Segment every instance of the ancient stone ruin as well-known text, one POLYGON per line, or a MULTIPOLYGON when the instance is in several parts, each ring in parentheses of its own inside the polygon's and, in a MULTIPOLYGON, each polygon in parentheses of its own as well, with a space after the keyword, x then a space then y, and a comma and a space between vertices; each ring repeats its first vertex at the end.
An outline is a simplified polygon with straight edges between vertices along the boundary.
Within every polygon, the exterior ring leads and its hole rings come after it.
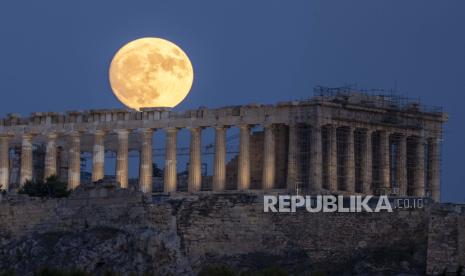
POLYGON ((319 87, 313 99, 279 103, 275 105, 249 105, 225 107, 216 109, 200 108, 183 112, 176 112, 161 108, 147 109, 140 112, 124 110, 93 110, 84 112, 50 113, 36 112, 26 119, 13 114, 0 120, 0 184, 3 190, 23 185, 26 180, 42 178, 55 174, 68 183, 70 189, 74 189, 82 182, 81 167, 81 153, 92 153, 92 167, 91 180, 96 181, 104 178, 104 155, 108 149, 117 153, 116 180, 123 188, 128 186, 128 151, 140 151, 139 188, 144 193, 154 192, 153 159, 153 132, 162 129, 166 132, 166 144, 162 186, 157 192, 172 193, 179 191, 198 192, 202 190, 217 192, 228 190, 281 190, 291 192, 347 194, 383 194, 405 196, 431 197, 438 202, 440 198, 440 144, 442 140, 442 127, 448 116, 439 109, 428 108, 395 96, 371 95, 347 88, 332 89, 319 87), (207 128, 215 128, 213 174, 206 186, 201 173, 201 131, 207 128), (189 161, 187 183, 185 189, 180 183, 177 170, 177 141, 178 131, 185 128, 190 129, 189 161), (226 132, 227 128, 239 128, 239 143, 238 157, 226 163, 226 132), (264 131, 251 133, 251 128, 258 125, 262 126, 264 131), (37 156, 33 148, 42 148, 42 156, 37 156))

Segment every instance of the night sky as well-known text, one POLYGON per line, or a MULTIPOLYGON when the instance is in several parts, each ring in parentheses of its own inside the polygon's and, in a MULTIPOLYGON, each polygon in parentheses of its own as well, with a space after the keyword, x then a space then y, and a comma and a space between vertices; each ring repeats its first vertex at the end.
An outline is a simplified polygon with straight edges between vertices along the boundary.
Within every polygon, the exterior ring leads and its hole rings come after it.
POLYGON ((201 106, 214 107, 235 104, 260 103, 274 103, 278 101, 307 98, 313 95, 313 87, 317 85, 336 86, 355 84, 360 88, 397 89, 398 93, 413 98, 420 98, 425 105, 442 106, 450 116, 445 131, 442 161, 442 201, 465 202, 465 127, 465 1, 372 1, 311 1, 307 0, 279 1, 270 0, 258 1, 115 1, 91 0, 67 1, 26 1, 4 0, 0 5, 0 117, 10 113, 20 113, 25 116, 34 111, 59 111, 122 107, 111 92, 108 82, 108 66, 115 52, 124 44, 134 39, 149 36, 162 37, 179 45, 189 55, 194 67, 195 77, 191 94, 175 109, 182 110, 201 106))

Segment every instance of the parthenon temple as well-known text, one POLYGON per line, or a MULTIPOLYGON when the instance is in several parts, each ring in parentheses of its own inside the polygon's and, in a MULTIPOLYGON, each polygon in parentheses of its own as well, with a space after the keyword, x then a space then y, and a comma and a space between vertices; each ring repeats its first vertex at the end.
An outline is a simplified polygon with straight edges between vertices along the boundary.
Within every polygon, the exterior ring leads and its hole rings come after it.
POLYGON ((447 115, 437 108, 429 108, 396 96, 373 95, 348 88, 328 88, 318 87, 314 97, 305 100, 282 102, 272 105, 253 105, 231 106, 214 109, 204 108, 179 112, 164 108, 149 108, 138 111, 120 109, 79 111, 65 113, 37 112, 26 118, 11 114, 0 120, 0 189, 11 191, 20 187, 28 180, 44 179, 54 174, 68 183, 69 189, 75 189, 83 180, 81 154, 90 153, 92 161, 91 182, 104 179, 106 151, 116 151, 115 179, 123 188, 128 187, 128 152, 139 151, 139 173, 136 187, 145 193, 159 192, 163 194, 209 192, 272 190, 294 193, 317 194, 384 194, 402 196, 429 197, 437 201, 440 199, 440 150, 443 124, 447 121, 447 115), (161 178, 161 190, 156 190, 154 170, 154 132, 164 131, 164 165, 161 178), (186 185, 184 190, 177 160, 179 156, 178 137, 182 129, 189 129, 189 140, 186 185), (212 176, 208 178, 202 171, 202 132, 209 128, 213 130, 212 176), (227 129, 237 129, 239 142, 238 155, 227 161, 227 129), (38 148, 44 149, 40 155, 38 148))

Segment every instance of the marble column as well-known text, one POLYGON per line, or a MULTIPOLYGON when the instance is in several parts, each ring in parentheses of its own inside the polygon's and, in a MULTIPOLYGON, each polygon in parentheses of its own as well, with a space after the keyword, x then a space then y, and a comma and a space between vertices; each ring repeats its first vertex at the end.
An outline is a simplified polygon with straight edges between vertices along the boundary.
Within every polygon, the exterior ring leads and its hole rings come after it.
POLYGON ((362 156, 361 162, 362 170, 363 192, 365 194, 373 194, 372 179, 372 150, 373 152, 372 143, 372 136, 373 132, 371 129, 367 129, 365 133, 365 138, 364 145, 362 149, 362 156))
POLYGON ((128 188, 128 151, 129 135, 129 131, 126 129, 120 129, 116 131, 118 139, 117 159, 116 170, 116 181, 119 182, 122 188, 128 188))
POLYGON ((80 159, 81 155, 80 146, 80 132, 74 131, 69 134, 69 152, 68 156, 69 160, 68 175, 68 189, 71 190, 76 188, 80 183, 80 164, 81 166, 80 159))
POLYGON ((275 155, 275 128, 273 124, 269 124, 264 126, 264 147, 263 176, 262 175, 263 182, 263 189, 273 189, 275 186, 275 181, 276 169, 275 162, 276 164, 275 155))
POLYGON ((177 159, 176 153, 177 149, 177 135, 178 129, 173 127, 166 128, 166 155, 165 159, 164 180, 164 192, 168 193, 172 192, 176 192, 177 188, 177 173, 176 169, 177 159))
POLYGON ((322 134, 320 126, 314 126, 311 131, 311 143, 310 148, 311 152, 310 157, 310 179, 309 183, 311 184, 310 191, 317 192, 321 191, 322 187, 322 161, 323 163, 322 154, 322 134))
POLYGON ((402 135, 398 138, 397 151, 397 158, 396 156, 397 162, 397 174, 396 172, 397 178, 397 182, 399 189, 399 195, 402 196, 407 196, 407 141, 407 137, 406 135, 402 135))
POLYGON ((105 149, 105 145, 104 140, 105 136, 105 132, 100 130, 96 130, 94 133, 93 155, 92 164, 93 165, 92 170, 92 181, 95 182, 103 179, 104 177, 104 171, 105 149))
POLYGON ((389 193, 391 187, 390 178, 390 136, 389 132, 385 131, 379 131, 379 138, 380 160, 380 184, 379 191, 383 194, 389 193))
POLYGON ((329 164, 328 163, 329 179, 329 189, 331 192, 335 192, 338 190, 337 179, 338 178, 337 173, 338 175, 337 168, 337 127, 335 126, 330 126, 329 131, 329 152, 330 152, 328 160, 329 164))
POLYGON ((24 185, 24 184, 27 180, 31 181, 33 176, 33 158, 32 139, 32 135, 30 134, 23 134, 22 139, 21 154, 21 158, 20 181, 20 186, 24 185))
POLYGON ((223 126, 215 126, 215 153, 214 158, 213 187, 213 191, 225 191, 226 175, 226 168, 225 164, 226 154, 226 128, 223 126))
POLYGON ((6 135, 1 135, 0 138, 0 190, 8 191, 9 187, 9 145, 10 137, 6 135))
POLYGON ((287 188, 288 192, 293 193, 297 192, 298 179, 298 175, 297 164, 299 149, 297 130, 297 125, 293 124, 288 126, 289 132, 288 137, 288 154, 287 177, 287 188))
POLYGON ((188 179, 188 192, 197 192, 201 190, 201 127, 193 127, 188 130, 190 130, 190 149, 188 179))
POLYGON ((238 190, 248 190, 250 187, 250 125, 240 125, 240 150, 238 160, 238 190))
POLYGON ((348 128, 347 139, 347 147, 346 178, 346 187, 347 191, 351 193, 355 193, 355 154, 354 149, 354 130, 353 126, 348 128))
POLYGON ((153 130, 149 128, 141 129, 141 142, 140 157, 140 161, 139 189, 144 193, 152 193, 153 187, 153 155, 152 157, 153 149, 153 130))
POLYGON ((53 175, 57 176, 57 148, 56 141, 57 137, 58 137, 56 133, 50 133, 46 136, 48 140, 46 146, 45 161, 44 176, 44 180, 53 175))
POLYGON ((429 170, 428 178, 428 182, 430 186, 431 196, 434 201, 439 202, 440 200, 440 148, 438 138, 434 137, 429 139, 428 144, 429 161, 429 165, 428 172, 429 170))
POLYGON ((425 154, 424 139, 421 137, 419 137, 416 145, 415 166, 414 181, 413 190, 414 196, 418 197, 422 197, 425 196, 425 177, 424 172, 425 158, 425 154))

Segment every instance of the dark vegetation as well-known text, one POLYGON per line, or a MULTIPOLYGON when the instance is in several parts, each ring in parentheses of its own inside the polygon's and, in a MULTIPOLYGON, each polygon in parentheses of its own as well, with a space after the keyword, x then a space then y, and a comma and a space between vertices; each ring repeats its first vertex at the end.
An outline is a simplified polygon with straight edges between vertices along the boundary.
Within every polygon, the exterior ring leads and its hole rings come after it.
POLYGON ((27 181, 23 186, 18 192, 20 194, 26 194, 33 197, 50 198, 60 198, 67 197, 70 193, 67 188, 67 183, 59 181, 58 176, 53 175, 48 177, 45 182, 41 181, 27 181))
POLYGON ((237 272, 233 270, 228 267, 220 265, 215 266, 209 266, 204 268, 199 272, 198 276, 254 276, 286 276, 289 274, 284 270, 279 268, 273 267, 267 268, 259 271, 255 271, 237 272))
MULTIPOLYGON (((289 274, 282 269, 276 268, 268 268, 260 271, 252 272, 236 272, 229 268, 225 266, 217 265, 219 266, 210 266, 206 267, 199 272, 198 276, 286 276, 289 274)), ((78 269, 71 269, 67 270, 63 269, 50 268, 46 267, 39 270, 34 273, 35 276, 88 276, 93 275, 78 269)), ((118 276, 123 274, 108 271, 101 274, 104 276, 118 276)), ((17 274, 11 271, 5 272, 0 272, 0 276, 16 276, 17 274)), ((133 274, 129 274, 130 276, 138 274, 134 273, 133 274)), ((144 275, 151 275, 149 274, 141 274, 144 275)))

